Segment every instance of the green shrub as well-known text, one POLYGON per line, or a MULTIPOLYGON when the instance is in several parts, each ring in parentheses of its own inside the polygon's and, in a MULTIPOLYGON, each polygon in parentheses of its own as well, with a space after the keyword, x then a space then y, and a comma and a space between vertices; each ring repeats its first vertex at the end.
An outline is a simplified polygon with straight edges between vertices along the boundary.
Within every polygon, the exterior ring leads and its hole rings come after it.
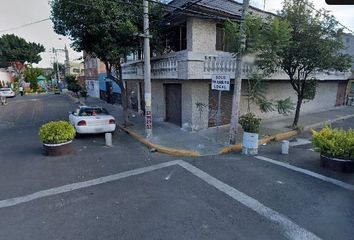
POLYGON ((261 125, 261 120, 260 118, 256 118, 254 114, 249 112, 249 113, 243 115, 239 118, 239 122, 245 132, 254 133, 259 133, 260 123, 261 125))
POLYGON ((81 96, 85 98, 87 98, 88 94, 85 88, 82 88, 80 91, 81 96))
POLYGON ((347 131, 340 129, 336 128, 334 129, 328 126, 319 131, 312 131, 313 137, 313 143, 316 147, 316 151, 320 152, 323 155, 330 157, 342 158, 347 159, 354 160, 354 130, 350 129, 347 131))
POLYGON ((39 136, 42 142, 42 143, 49 144, 58 144, 67 142, 73 140, 76 132, 75 129, 69 122, 65 121, 56 121, 54 122, 52 121, 41 126, 41 127, 39 131, 39 136))

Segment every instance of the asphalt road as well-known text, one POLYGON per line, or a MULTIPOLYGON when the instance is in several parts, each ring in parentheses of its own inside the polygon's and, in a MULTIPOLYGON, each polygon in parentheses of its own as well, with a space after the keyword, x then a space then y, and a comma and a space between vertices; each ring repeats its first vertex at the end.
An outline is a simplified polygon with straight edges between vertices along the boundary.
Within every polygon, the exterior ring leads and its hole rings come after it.
MULTIPOLYGON (((288 156, 280 154, 280 144, 276 143, 261 147, 259 156, 281 162, 320 174, 319 178, 272 163, 251 157, 235 154, 188 159, 177 158, 151 152, 125 133, 117 131, 113 138, 114 148, 105 148, 103 135, 82 137, 74 140, 76 153, 65 157, 46 157, 41 154, 41 145, 37 134, 40 125, 51 120, 67 119, 67 112, 73 110, 76 104, 65 96, 51 95, 18 97, 9 100, 9 105, 0 107, 0 240, 33 239, 40 240, 59 239, 210 239, 354 239, 354 174, 338 174, 320 168, 318 154, 312 151, 311 143, 292 147, 288 156), (325 177, 336 180, 348 185, 330 183, 325 177)), ((340 123, 344 127, 354 127, 353 120, 348 119, 340 123)), ((298 138, 310 139, 310 135, 306 133, 298 138)))

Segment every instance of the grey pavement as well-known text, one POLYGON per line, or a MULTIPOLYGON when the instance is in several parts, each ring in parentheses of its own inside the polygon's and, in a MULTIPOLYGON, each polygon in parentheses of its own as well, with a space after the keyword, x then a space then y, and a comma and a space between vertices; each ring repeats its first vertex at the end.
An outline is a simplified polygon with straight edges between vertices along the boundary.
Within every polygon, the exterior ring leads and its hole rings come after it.
MULTIPOLYGON (((341 187, 280 166, 235 153, 222 156, 208 156, 197 158, 176 158, 151 152, 122 131, 115 132, 113 141, 114 147, 104 148, 104 137, 100 135, 88 135, 74 140, 76 154, 59 157, 46 157, 41 154, 41 146, 37 134, 40 125, 50 120, 67 119, 67 113, 78 105, 65 96, 47 95, 19 97, 9 100, 9 105, 0 108, 0 212, 0 239, 13 240, 22 240, 73 239, 77 240, 116 239, 191 239, 195 240, 234 239, 309 239, 317 236, 317 239, 352 239, 354 232, 354 192, 341 187), (77 184, 85 187, 79 189, 40 197, 44 190, 57 188, 70 184, 77 184), (5 208, 2 202, 17 197, 25 197, 36 192, 34 199, 5 208), (176 160, 188 164, 193 171, 174 163, 176 160), (102 183, 102 181, 116 175, 123 177, 112 181, 102 183), (141 171, 162 164, 167 166, 155 170, 141 171), (84 186, 84 181, 92 183, 84 186)), ((301 145, 291 148, 288 156, 279 154, 281 148, 277 142, 260 148, 260 156, 268 157, 278 161, 301 167, 350 184, 354 184, 354 175, 335 173, 319 168, 319 155, 309 150, 314 147, 310 144, 301 145)), ((350 119, 334 123, 346 128, 354 128, 354 122, 350 119)), ((310 139, 308 132, 299 137, 310 139)))
MULTIPOLYGON (((193 132, 185 130, 176 125, 167 122, 155 121, 153 124, 153 137, 150 141, 164 146, 178 149, 195 151, 199 152, 202 156, 218 154, 224 147, 229 145, 229 125, 220 126, 218 131, 216 127, 193 132)), ((307 129, 320 126, 327 122, 334 121, 343 118, 354 117, 354 107, 350 106, 346 107, 339 107, 319 112, 307 114, 301 114, 300 118, 299 125, 307 129)), ((260 139, 265 137, 292 130, 290 127, 294 118, 290 116, 286 118, 264 120, 261 125, 260 132, 260 139)), ((133 125, 128 127, 140 135, 145 137, 145 131, 144 118, 140 116, 135 112, 130 110, 130 120, 133 125)), ((116 116, 118 120, 122 121, 122 110, 120 106, 108 104, 101 100, 87 97, 86 104, 93 104, 104 105, 110 112, 116 116)), ((239 126, 239 132, 236 143, 242 143, 242 128, 239 126)))

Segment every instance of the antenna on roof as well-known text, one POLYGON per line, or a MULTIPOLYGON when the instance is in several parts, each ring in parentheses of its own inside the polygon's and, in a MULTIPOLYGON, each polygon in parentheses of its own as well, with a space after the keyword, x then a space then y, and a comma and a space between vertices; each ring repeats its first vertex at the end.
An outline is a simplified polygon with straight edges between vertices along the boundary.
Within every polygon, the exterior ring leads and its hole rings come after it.
POLYGON ((264 0, 263 3, 263 9, 265 12, 266 4, 266 0, 264 0))

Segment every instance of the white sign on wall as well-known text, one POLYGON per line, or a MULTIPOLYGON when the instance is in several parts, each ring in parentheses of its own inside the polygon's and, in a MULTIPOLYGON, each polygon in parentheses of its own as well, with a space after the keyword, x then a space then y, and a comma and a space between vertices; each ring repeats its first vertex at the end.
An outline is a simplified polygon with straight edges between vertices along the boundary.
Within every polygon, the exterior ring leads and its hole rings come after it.
POLYGON ((226 74, 213 74, 212 77, 212 89, 214 90, 225 91, 229 91, 230 89, 230 76, 226 74))

